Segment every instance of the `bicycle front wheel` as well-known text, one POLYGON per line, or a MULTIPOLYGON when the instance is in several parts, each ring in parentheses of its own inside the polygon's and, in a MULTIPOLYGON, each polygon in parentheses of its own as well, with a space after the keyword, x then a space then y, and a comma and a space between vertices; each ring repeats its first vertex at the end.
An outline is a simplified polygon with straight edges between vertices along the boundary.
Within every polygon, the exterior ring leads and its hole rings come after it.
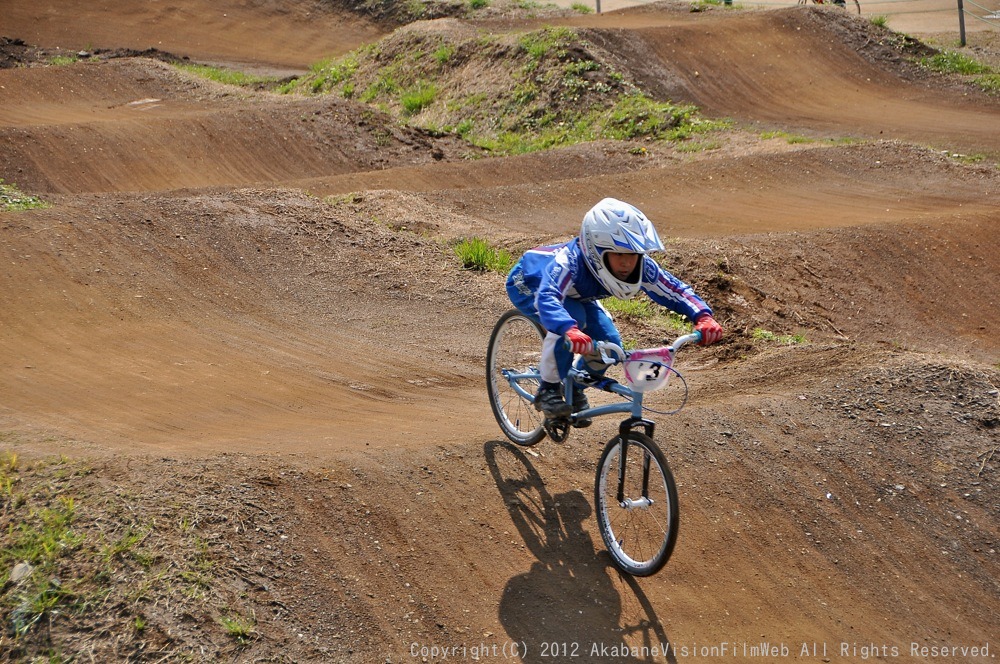
POLYGON ((596 516, 603 541, 615 565, 624 572, 637 576, 649 576, 660 570, 670 557, 677 539, 679 523, 677 491, 672 474, 662 453, 652 439, 642 433, 631 431, 624 440, 619 436, 608 442, 599 461, 596 477, 595 494, 596 516))
POLYGON ((533 396, 537 390, 539 382, 537 369, 541 351, 541 344, 544 333, 541 326, 517 310, 513 309, 501 315, 493 330, 489 342, 486 360, 487 389, 493 414, 504 433, 512 442, 524 446, 534 445, 545 437, 543 426, 544 416, 534 408, 533 396), (515 383, 532 397, 528 399, 514 388, 515 383), (505 373, 525 376, 511 382, 505 373))

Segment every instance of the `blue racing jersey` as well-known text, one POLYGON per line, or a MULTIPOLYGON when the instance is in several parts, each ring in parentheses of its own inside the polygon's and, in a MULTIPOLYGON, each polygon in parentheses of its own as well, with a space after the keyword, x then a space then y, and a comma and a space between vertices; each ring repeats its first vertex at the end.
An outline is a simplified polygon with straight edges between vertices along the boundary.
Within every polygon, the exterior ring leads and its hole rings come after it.
MULTIPOLYGON (((534 294, 534 302, 541 324, 546 330, 562 335, 577 323, 562 304, 568 297, 585 303, 600 300, 611 296, 586 265, 578 237, 566 243, 539 247, 527 251, 507 276, 507 290, 515 289, 523 296, 534 294)), ((711 308, 687 285, 662 268, 649 255, 643 255, 641 270, 641 289, 655 302, 674 312, 686 316, 691 322, 705 314, 712 314, 711 308)))

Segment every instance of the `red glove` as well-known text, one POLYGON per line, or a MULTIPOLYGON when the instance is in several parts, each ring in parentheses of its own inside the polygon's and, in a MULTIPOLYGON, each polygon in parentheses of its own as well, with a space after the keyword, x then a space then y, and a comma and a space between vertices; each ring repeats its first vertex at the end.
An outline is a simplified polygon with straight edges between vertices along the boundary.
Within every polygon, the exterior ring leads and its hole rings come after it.
POLYGON ((706 346, 717 342, 722 338, 723 330, 716 320, 710 315, 705 314, 698 319, 694 329, 702 333, 702 339, 699 345, 706 346))
POLYGON ((584 354, 593 351, 593 343, 591 337, 581 331, 577 326, 573 326, 564 335, 566 339, 570 344, 571 350, 574 354, 584 354))

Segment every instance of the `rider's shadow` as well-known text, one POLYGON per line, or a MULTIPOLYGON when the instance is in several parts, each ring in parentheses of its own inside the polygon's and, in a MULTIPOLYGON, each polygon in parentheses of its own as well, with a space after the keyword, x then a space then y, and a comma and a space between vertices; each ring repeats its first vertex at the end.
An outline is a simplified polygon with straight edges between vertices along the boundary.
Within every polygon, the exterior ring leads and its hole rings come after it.
POLYGON ((615 652, 614 661, 626 663, 676 661, 653 608, 634 578, 619 573, 604 555, 599 555, 584 524, 592 514, 590 503, 581 491, 570 491, 553 496, 548 493, 542 479, 523 452, 507 442, 489 442, 485 448, 486 460, 515 527, 537 560, 529 571, 509 579, 500 602, 499 618, 512 642, 524 645, 523 662, 593 661, 606 659, 610 648, 631 647, 628 653, 615 652))

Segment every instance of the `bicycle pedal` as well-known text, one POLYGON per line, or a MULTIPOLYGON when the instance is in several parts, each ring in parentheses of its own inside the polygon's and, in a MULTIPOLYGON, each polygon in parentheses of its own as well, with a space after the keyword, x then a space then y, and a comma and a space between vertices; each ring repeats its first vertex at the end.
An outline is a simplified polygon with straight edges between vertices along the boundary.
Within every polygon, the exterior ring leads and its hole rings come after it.
POLYGON ((568 437, 570 426, 569 420, 565 418, 553 419, 549 418, 543 422, 543 426, 546 433, 554 442, 560 443, 565 441, 568 437))

